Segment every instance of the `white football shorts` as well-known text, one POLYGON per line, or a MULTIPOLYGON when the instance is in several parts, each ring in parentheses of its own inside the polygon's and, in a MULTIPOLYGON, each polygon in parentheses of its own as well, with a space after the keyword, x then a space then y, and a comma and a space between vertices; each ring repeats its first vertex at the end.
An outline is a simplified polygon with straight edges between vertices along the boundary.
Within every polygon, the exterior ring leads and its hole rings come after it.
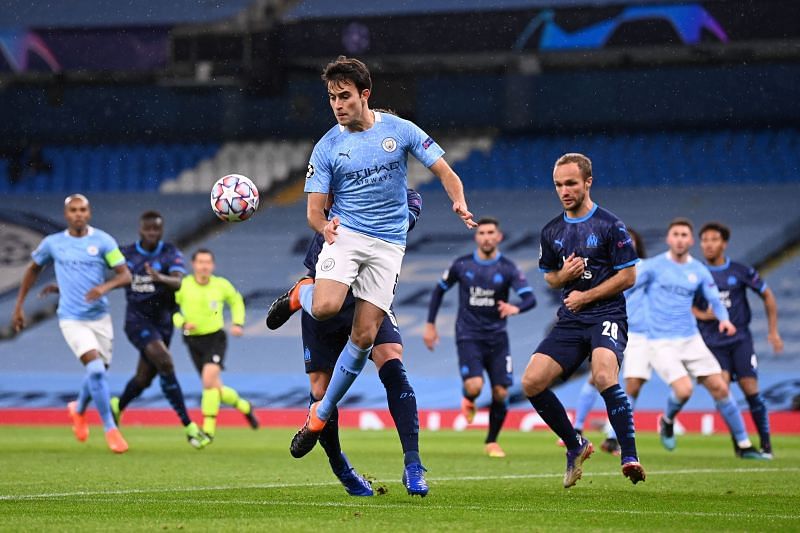
POLYGON ((79 358, 91 350, 97 350, 100 356, 106 365, 110 365, 112 357, 113 333, 112 317, 107 313, 104 317, 94 320, 59 319, 59 324, 62 334, 73 353, 79 358))
POLYGON ((721 367, 702 339, 701 335, 698 333, 690 337, 670 339, 650 339, 652 359, 651 357, 651 365, 659 376, 665 383, 670 384, 682 377, 687 375, 693 378, 704 377, 714 374, 721 373, 721 367))
POLYGON ((622 369, 624 379, 631 378, 642 379, 646 381, 651 379, 652 374, 651 357, 651 349, 650 342, 645 334, 630 332, 628 334, 627 345, 624 353, 622 369))
POLYGON ((406 247, 392 243, 345 228, 340 225, 337 231, 338 235, 333 245, 324 242, 316 267, 316 279, 328 279, 340 282, 350 287, 355 297, 370 302, 388 314, 394 297, 406 247))

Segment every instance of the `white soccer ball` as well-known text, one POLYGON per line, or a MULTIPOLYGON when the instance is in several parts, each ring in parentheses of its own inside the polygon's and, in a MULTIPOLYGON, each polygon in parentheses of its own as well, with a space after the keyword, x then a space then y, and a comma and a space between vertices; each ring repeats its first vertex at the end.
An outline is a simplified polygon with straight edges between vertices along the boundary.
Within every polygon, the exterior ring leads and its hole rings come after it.
POLYGON ((259 192, 254 183, 248 178, 242 175, 230 174, 216 181, 211 190, 210 200, 212 209, 220 220, 228 222, 237 222, 249 219, 257 210, 259 203, 259 192))

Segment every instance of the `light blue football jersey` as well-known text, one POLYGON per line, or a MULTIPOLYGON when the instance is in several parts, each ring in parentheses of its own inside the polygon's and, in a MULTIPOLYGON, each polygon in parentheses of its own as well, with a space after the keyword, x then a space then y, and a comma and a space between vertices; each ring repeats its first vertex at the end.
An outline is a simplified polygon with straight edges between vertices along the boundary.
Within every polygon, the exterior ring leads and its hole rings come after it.
POLYGON ((104 296, 91 302, 87 302, 85 296, 90 289, 104 282, 106 269, 115 267, 126 262, 113 237, 99 229, 89 227, 87 235, 80 237, 70 236, 67 230, 45 237, 31 255, 33 260, 37 265, 44 266, 50 263, 54 263, 59 293, 58 317, 62 319, 95 320, 108 313, 108 298, 104 296))
POLYGON ((649 316, 648 307, 648 300, 644 288, 636 289, 632 288, 624 292, 626 303, 626 308, 628 320, 628 329, 629 333, 635 333, 644 335, 648 335, 649 326, 648 323, 649 316))
POLYGON ((396 244, 405 245, 408 225, 407 180, 407 161, 409 152, 428 168, 445 154, 441 147, 414 123, 390 114, 375 112, 375 123, 370 129, 359 132, 351 132, 338 124, 329 130, 313 148, 306 178, 305 193, 334 193, 334 200, 329 217, 338 216, 343 226, 354 231, 396 244))
POLYGON ((685 338, 698 334, 697 322, 691 310, 695 295, 700 292, 710 304, 717 317, 721 320, 728 320, 728 313, 721 301, 718 289, 711 274, 705 265, 689 256, 686 263, 677 263, 671 259, 668 251, 652 258, 644 260, 639 266, 635 290, 645 289, 648 301, 648 336, 653 339, 685 338))

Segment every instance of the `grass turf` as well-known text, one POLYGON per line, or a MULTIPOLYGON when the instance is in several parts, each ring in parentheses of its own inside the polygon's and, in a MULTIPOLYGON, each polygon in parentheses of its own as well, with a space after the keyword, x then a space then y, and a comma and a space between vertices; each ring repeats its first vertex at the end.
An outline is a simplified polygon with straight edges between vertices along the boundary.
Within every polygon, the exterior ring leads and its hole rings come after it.
MULTIPOLYGON (((386 492, 371 498, 350 498, 334 478, 319 447, 303 460, 291 459, 287 449, 293 430, 258 430, 221 428, 214 443, 204 451, 193 450, 185 441, 181 428, 122 428, 132 450, 119 457, 107 451, 100 428, 94 426, 88 443, 77 443, 67 427, 20 427, 0 426, 0 529, 19 531, 66 530, 202 530, 341 531, 348 530, 379 531, 494 530, 498 531, 647 529, 652 530, 800 530, 800 438, 780 437, 773 439, 777 458, 770 462, 734 459, 728 437, 682 436, 674 453, 663 451, 655 434, 639 434, 639 453, 648 472, 647 481, 634 486, 620 474, 619 459, 598 451, 585 465, 585 476, 573 489, 563 490, 564 451, 550 432, 523 433, 505 432, 500 439, 509 457, 493 460, 483 455, 483 432, 424 432, 420 439, 431 491, 427 498, 409 497, 400 483, 402 459, 396 434, 390 431, 370 432, 342 431, 343 446, 357 470, 386 492)), ((599 446, 600 434, 588 434, 599 446)))

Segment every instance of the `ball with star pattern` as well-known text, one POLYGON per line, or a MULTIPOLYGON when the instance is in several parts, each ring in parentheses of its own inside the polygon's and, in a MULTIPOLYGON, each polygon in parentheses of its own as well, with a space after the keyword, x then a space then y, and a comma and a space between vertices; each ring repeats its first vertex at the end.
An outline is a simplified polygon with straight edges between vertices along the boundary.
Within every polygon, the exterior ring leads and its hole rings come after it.
POLYGON ((257 210, 259 203, 259 193, 254 183, 248 178, 242 175, 231 174, 218 179, 212 188, 210 198, 212 210, 219 219, 226 222, 239 222, 249 219, 257 210))

